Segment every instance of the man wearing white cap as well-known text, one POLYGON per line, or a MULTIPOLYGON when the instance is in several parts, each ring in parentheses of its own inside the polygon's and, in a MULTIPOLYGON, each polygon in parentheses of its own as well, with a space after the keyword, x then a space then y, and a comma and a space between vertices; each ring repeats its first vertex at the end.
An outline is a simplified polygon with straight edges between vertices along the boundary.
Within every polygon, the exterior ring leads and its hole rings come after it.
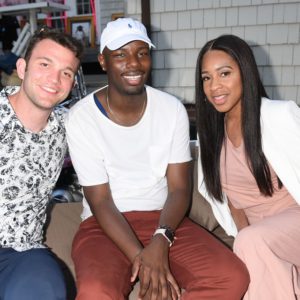
POLYGON ((83 220, 74 240, 72 254, 75 263, 78 291, 77 300, 126 299, 132 288, 132 284, 139 278, 140 284, 139 299, 205 299, 240 300, 248 285, 248 274, 243 264, 234 254, 205 231, 185 217, 189 205, 190 193, 190 171, 189 126, 187 114, 181 102, 172 96, 145 85, 151 69, 150 48, 155 47, 147 35, 145 27, 139 22, 128 18, 122 18, 108 23, 102 34, 98 60, 108 77, 108 86, 96 91, 77 103, 70 111, 66 125, 69 146, 72 159, 85 195, 84 203, 83 220), (186 291, 181 296, 181 287, 186 291))

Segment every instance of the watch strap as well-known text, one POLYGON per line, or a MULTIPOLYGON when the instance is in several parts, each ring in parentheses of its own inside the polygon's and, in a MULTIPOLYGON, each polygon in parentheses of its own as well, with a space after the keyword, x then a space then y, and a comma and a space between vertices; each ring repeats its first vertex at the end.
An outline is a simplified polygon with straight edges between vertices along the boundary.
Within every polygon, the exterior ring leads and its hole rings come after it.
POLYGON ((163 235, 168 242, 169 242, 169 244, 170 248, 173 244, 175 239, 175 236, 172 230, 170 230, 167 228, 162 228, 160 227, 156 229, 153 235, 154 236, 158 234, 159 234, 163 235))

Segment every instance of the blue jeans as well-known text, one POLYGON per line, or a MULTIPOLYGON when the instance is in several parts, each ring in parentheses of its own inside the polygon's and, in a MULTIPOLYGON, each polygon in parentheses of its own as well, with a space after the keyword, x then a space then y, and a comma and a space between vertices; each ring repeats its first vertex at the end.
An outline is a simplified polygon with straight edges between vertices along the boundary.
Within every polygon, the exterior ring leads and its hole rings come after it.
POLYGON ((58 264, 52 254, 48 249, 33 249, 21 252, 16 251, 10 248, 0 248, 0 300, 66 300, 66 290, 63 275, 58 264))

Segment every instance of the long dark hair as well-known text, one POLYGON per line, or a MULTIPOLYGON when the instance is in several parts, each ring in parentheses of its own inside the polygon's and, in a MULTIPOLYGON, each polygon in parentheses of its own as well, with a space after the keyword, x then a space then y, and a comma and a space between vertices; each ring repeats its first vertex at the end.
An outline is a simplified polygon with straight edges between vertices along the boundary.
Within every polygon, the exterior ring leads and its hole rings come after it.
POLYGON ((197 128, 200 144, 201 153, 200 157, 202 165, 204 177, 204 181, 209 195, 222 202, 223 193, 221 185, 220 174, 220 156, 222 147, 224 140, 224 119, 225 113, 218 112, 209 101, 206 101, 201 75, 202 61, 205 53, 212 50, 219 50, 223 51, 232 57, 238 64, 241 76, 242 86, 242 97, 241 101, 242 117, 242 132, 245 149, 245 153, 249 167, 255 179, 260 192, 264 195, 270 196, 274 193, 270 170, 265 156, 262 149, 260 117, 261 98, 268 96, 261 82, 258 70, 252 50, 246 42, 238 37, 233 35, 223 35, 215 39, 207 42, 201 50, 198 56, 196 71, 196 99, 197 121, 197 128))

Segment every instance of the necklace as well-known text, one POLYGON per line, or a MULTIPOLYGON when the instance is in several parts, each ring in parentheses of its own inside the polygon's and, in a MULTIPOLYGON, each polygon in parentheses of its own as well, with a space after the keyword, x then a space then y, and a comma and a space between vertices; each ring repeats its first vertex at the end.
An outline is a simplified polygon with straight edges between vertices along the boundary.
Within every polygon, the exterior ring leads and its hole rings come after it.
MULTIPOLYGON (((108 91, 107 89, 106 98, 107 105, 109 112, 117 122, 121 124, 123 123, 116 115, 111 108, 109 102, 108 91)), ((141 111, 138 116, 138 117, 135 122, 130 123, 129 125, 133 125, 137 123, 142 117, 145 109, 146 104, 146 100, 144 100, 143 105, 141 111)))

